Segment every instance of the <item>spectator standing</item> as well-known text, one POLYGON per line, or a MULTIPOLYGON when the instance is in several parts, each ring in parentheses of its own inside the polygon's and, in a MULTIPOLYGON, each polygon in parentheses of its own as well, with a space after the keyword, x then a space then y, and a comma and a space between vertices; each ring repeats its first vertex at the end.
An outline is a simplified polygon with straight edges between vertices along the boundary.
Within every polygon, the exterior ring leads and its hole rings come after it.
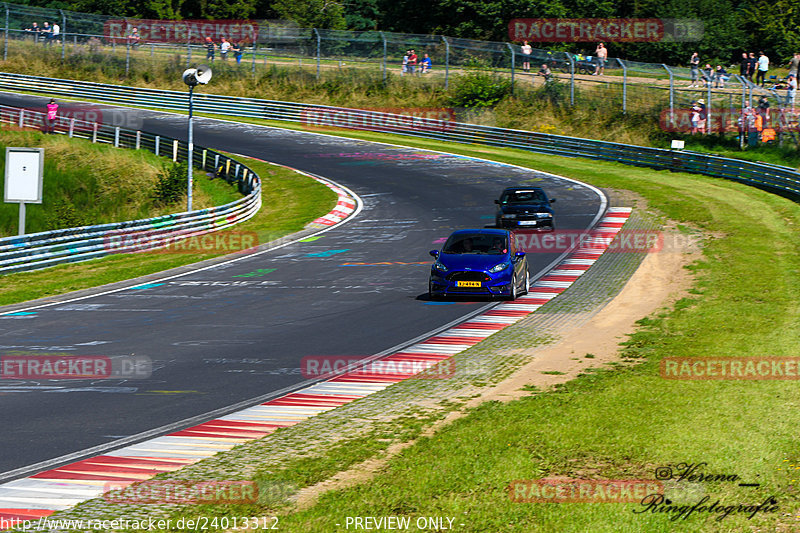
POLYGON ((529 60, 532 53, 532 48, 528 42, 529 41, 523 41, 523 44, 521 48, 521 51, 523 55, 523 71, 527 73, 530 69, 530 62, 529 60))
POLYGON ((699 133, 706 133, 706 126, 707 114, 706 103, 704 99, 698 99, 695 105, 699 108, 699 114, 698 129, 699 133))
POLYGON ((410 49, 410 54, 408 58, 408 70, 410 74, 414 74, 418 59, 418 57, 416 54, 414 49, 410 49))
POLYGON ((60 26, 56 23, 55 22, 52 26, 51 41, 56 41, 60 40, 60 26))
POLYGON ((242 51, 240 43, 237 42, 233 44, 231 49, 232 51, 237 64, 241 64, 242 55, 242 51))
POLYGON ((58 105, 55 100, 56 99, 51 99, 47 105, 46 124, 46 128, 45 133, 51 134, 55 133, 55 129, 57 118, 58 109, 58 105))
POLYGON ((426 73, 430 72, 432 69, 432 61, 428 54, 426 53, 423 58, 421 62, 421 70, 423 74, 426 73))
POLYGON ((607 57, 607 50, 602 42, 598 44, 598 45, 595 51, 596 60, 597 64, 596 69, 593 75, 604 75, 604 70, 605 64, 607 57))
POLYGON ((402 60, 401 75, 401 76, 408 72, 408 65, 410 53, 411 52, 407 50, 404 55, 402 60))
POLYGON ((691 128, 690 132, 692 135, 696 134, 700 132, 700 124, 701 108, 695 103, 692 107, 690 111, 690 116, 691 128))
POLYGON ((215 58, 215 54, 216 44, 212 41, 211 37, 206 37, 205 46, 207 50, 207 55, 206 59, 213 62, 215 58))
POLYGON ((789 70, 788 75, 794 75, 797 79, 798 71, 798 67, 800 67, 800 53, 794 53, 792 58, 789 62, 788 67, 789 65, 789 70))
POLYGON ((749 67, 750 63, 749 62, 748 54, 745 52, 742 53, 742 58, 740 61, 740 77, 744 78, 748 77, 749 67))
POLYGON ((231 44, 225 37, 221 38, 220 51, 220 52, 222 60, 227 61, 227 55, 231 48, 231 44))
POLYGON ((759 54, 759 57, 757 61, 757 66, 758 70, 756 76, 756 84, 759 84, 760 79, 760 85, 763 87, 765 83, 765 79, 769 68, 769 60, 762 50, 759 54))
POLYGON ((787 91, 787 107, 791 107, 792 113, 794 110, 794 104, 795 96, 797 88, 797 79, 795 75, 790 74, 787 79, 788 86, 787 91))
POLYGON ((546 64, 542 64, 540 69, 537 74, 537 75, 542 76, 544 77, 544 81, 545 83, 549 82, 552 78, 552 72, 547 64, 545 63, 546 64))
POLYGON ((749 81, 753 82, 753 76, 755 75, 758 61, 753 52, 749 52, 749 59, 748 57, 749 62, 748 77, 749 81))
POLYGON ((700 61, 698 52, 694 52, 690 58, 690 63, 691 83, 688 87, 696 87, 699 83, 699 67, 700 61))

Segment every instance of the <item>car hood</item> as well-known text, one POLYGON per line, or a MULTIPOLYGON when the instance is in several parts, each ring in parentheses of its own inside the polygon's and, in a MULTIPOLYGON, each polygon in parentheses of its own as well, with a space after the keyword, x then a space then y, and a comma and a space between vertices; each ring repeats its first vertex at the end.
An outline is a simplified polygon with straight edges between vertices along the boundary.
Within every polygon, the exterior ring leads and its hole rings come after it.
POLYGON ((503 213, 510 214, 516 214, 529 212, 532 213, 540 213, 544 212, 548 213, 552 213, 552 209, 549 205, 543 204, 514 204, 512 205, 500 205, 500 208, 503 213))
POLYGON ((471 270, 480 271, 487 270, 502 262, 511 262, 508 254, 491 255, 489 254, 440 254, 439 261, 451 270, 471 270))

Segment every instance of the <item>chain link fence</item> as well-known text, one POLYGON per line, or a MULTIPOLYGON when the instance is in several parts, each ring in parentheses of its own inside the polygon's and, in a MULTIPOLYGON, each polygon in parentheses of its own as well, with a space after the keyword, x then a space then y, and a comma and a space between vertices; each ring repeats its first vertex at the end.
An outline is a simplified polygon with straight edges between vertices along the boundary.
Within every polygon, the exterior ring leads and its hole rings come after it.
POLYGON ((237 34, 242 56, 221 57, 218 48, 211 59, 204 36, 211 34, 217 46, 231 21, 209 21, 203 24, 211 29, 193 33, 188 21, 144 21, 5 3, 3 59, 24 59, 33 46, 48 48, 51 55, 60 54, 62 61, 79 54, 102 54, 127 74, 133 69, 177 69, 201 62, 215 61, 215 71, 223 58, 231 75, 257 77, 276 67, 300 70, 320 81, 334 78, 346 70, 350 75, 384 81, 399 76, 413 83, 447 89, 461 76, 470 73, 485 73, 507 81, 511 90, 544 85, 546 79, 537 73, 545 64, 562 86, 570 106, 584 105, 576 93, 590 91, 624 114, 632 111, 651 113, 658 107, 663 129, 689 132, 687 124, 677 124, 676 118, 683 120, 694 102, 705 100, 707 132, 713 131, 711 125, 724 116, 725 124, 717 125, 717 131, 738 131, 744 109, 755 106, 762 95, 776 112, 773 121, 781 139, 797 130, 797 117, 777 76, 772 76, 765 88, 758 87, 748 79, 731 74, 719 79, 700 70, 700 81, 694 83, 690 68, 609 58, 599 73, 597 58, 587 55, 536 49, 526 56, 518 44, 428 35, 394 33, 377 31, 349 31, 294 27, 284 22, 252 21, 252 36, 237 34), (158 22, 172 25, 175 31, 157 39, 149 39, 158 22), (34 21, 42 28, 45 22, 60 27, 57 35, 33 31, 34 21), (413 68, 403 65, 403 56, 413 48, 419 61, 413 68), (129 38, 133 28, 145 28, 140 38, 129 38), (430 57, 431 68, 423 69, 419 62, 430 57))

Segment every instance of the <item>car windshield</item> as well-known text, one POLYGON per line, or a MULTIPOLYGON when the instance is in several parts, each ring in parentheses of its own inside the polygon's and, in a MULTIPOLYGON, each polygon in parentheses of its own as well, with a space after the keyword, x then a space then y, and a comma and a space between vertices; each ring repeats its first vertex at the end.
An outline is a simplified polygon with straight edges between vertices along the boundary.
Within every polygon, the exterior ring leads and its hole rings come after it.
POLYGON ((454 254, 489 254, 498 255, 508 253, 507 238, 501 235, 483 234, 458 234, 450 237, 443 248, 443 253, 454 254))
POLYGON ((531 204, 544 203, 546 200, 542 191, 534 190, 521 190, 519 191, 514 191, 506 193, 502 196, 501 203, 506 204, 531 204))

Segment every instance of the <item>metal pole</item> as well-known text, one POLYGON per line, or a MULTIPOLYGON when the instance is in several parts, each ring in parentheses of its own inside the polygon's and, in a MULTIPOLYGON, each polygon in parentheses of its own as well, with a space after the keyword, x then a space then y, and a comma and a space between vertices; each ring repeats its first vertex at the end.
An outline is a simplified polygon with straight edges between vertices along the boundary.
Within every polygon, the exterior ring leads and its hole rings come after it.
POLYGON ((570 106, 574 106, 574 99, 575 77, 575 67, 573 55, 569 53, 566 53, 570 64, 570 106))
POLYGON ((251 68, 253 76, 254 78, 255 76, 255 66, 257 47, 256 49, 257 44, 255 40, 254 40, 253 44, 252 59, 252 63, 251 68))
POLYGON ((712 106, 712 91, 711 82, 709 79, 707 86, 707 93, 706 116, 706 133, 711 133, 712 106))
POLYGON ((187 36, 187 56, 186 67, 189 68, 191 59, 191 38, 187 36))
POLYGON ((316 28, 312 28, 316 35, 317 45, 316 56, 317 68, 316 77, 318 81, 320 78, 320 63, 321 41, 321 37, 319 32, 316 28))
POLYGON ((623 114, 627 114, 627 67, 621 59, 617 58, 617 62, 620 64, 623 69, 623 114))
POLYGON ((192 196, 193 174, 193 88, 190 84, 189 89, 189 105, 188 128, 188 153, 187 157, 188 161, 187 180, 187 211, 192 212, 192 196))
POLYGON ((448 90, 449 78, 449 65, 450 47, 448 42, 445 36, 441 37, 446 47, 445 70, 445 89, 448 90))
POLYGON ((387 76, 387 42, 384 34, 381 30, 379 33, 381 37, 383 45, 382 68, 382 74, 383 82, 386 82, 387 76))
POLYGON ((669 96, 670 118, 670 125, 674 127, 674 78, 672 70, 665 64, 662 64, 662 66, 667 72, 669 76, 669 96))
POLYGON ((19 220, 18 235, 20 236, 25 235, 25 230, 26 208, 26 204, 23 202, 19 202, 19 220))
POLYGON ((513 96, 514 92, 515 70, 515 52, 512 45, 510 43, 506 43, 509 49, 511 56, 511 95, 513 96))
POLYGON ((62 9, 58 11, 61 13, 62 19, 62 23, 59 35, 62 45, 61 57, 62 61, 65 59, 65 42, 64 35, 66 31, 66 17, 62 9))
POLYGON ((125 72, 127 78, 129 76, 130 60, 130 44, 129 40, 126 39, 126 63, 125 72))
POLYGON ((3 57, 4 61, 7 60, 8 52, 8 43, 9 21, 9 11, 8 4, 4 2, 5 8, 5 31, 4 46, 4 50, 3 57))

